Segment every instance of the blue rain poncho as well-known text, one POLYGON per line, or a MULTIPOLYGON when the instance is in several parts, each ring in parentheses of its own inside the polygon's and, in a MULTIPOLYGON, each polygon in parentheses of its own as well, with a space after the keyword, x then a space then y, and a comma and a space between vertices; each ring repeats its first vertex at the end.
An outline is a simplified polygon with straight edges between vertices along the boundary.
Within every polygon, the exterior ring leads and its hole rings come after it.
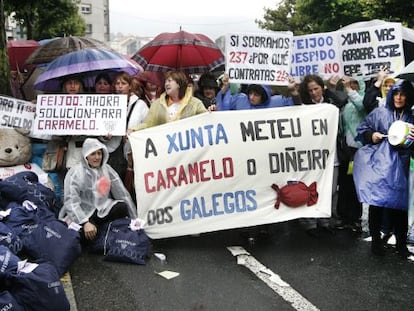
MULTIPOLYGON (((398 146, 392 146, 385 137, 379 144, 372 144, 372 141, 362 141, 367 144, 357 150, 354 159, 354 168, 353 175, 359 200, 370 205, 403 210, 408 210, 408 178, 410 154, 410 150, 406 148, 398 146)), ((387 96, 386 105, 375 109, 362 121, 357 130, 359 139, 361 140, 375 132, 379 132, 383 134, 387 134, 389 128, 394 121, 401 120, 410 123, 414 123, 414 119, 411 111, 411 107, 414 102, 414 90, 410 82, 406 81, 400 81, 392 87, 387 96), (401 91, 407 96, 405 105, 403 109, 396 109, 394 103, 394 93, 401 91)))

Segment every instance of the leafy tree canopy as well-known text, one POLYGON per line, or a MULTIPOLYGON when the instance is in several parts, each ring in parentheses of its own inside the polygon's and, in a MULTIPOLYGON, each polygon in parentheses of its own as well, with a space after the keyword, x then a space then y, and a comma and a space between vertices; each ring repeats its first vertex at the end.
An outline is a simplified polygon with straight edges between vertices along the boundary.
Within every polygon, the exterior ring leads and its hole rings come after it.
POLYGON ((376 0, 281 0, 275 9, 266 8, 264 13, 263 20, 255 20, 261 29, 277 31, 283 31, 290 30, 296 35, 333 31, 355 22, 377 19, 392 22, 399 22, 408 27, 414 27, 414 1, 400 0, 384 0, 380 1, 376 0))
POLYGON ((57 0, 53 1, 45 0, 39 0, 35 1, 31 0, 4 0, 5 10, 8 13, 15 12, 15 19, 23 25, 27 30, 27 35, 28 39, 32 39, 39 40, 58 36, 71 35, 84 35, 86 26, 84 20, 79 16, 77 6, 70 0, 57 0))

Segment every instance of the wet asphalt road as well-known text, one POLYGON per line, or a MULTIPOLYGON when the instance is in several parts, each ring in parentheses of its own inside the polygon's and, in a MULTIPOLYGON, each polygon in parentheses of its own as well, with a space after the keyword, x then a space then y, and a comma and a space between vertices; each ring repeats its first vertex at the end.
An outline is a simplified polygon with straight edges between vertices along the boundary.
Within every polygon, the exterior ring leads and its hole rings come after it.
POLYGON ((198 236, 187 236, 153 241, 153 251, 164 253, 167 257, 167 262, 163 264, 153 256, 143 266, 102 261, 102 256, 92 255, 85 252, 73 265, 70 272, 78 311, 111 310, 220 310, 254 311, 281 310, 298 310, 297 306, 287 301, 243 265, 237 265, 237 259, 228 251, 227 246, 243 246, 255 259, 278 275, 317 310, 371 310, 375 311, 404 310, 412 310, 414 305, 414 262, 401 260, 390 247, 385 257, 375 257, 370 254, 370 243, 362 240, 347 230, 337 231, 335 235, 327 233, 318 238, 308 236, 295 221, 271 225, 271 238, 258 240, 254 245, 249 244, 238 230, 233 230, 202 234, 198 236), (178 277, 168 280, 156 274, 164 269, 181 273, 178 277))

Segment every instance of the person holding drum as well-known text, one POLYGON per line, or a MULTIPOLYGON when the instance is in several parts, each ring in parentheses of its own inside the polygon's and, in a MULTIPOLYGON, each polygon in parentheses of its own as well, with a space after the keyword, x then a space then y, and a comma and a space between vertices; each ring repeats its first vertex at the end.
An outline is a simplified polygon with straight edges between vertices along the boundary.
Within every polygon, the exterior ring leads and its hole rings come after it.
POLYGON ((405 80, 398 80, 391 88, 387 95, 385 106, 374 109, 361 123, 357 129, 358 137, 365 145, 359 148, 354 157, 354 179, 359 200, 363 203, 369 204, 369 228, 372 238, 371 251, 374 255, 381 256, 385 255, 385 249, 381 234, 382 218, 388 216, 393 224, 396 238, 396 251, 401 258, 406 259, 413 254, 408 249, 406 244, 408 228, 408 209, 409 187, 408 180, 410 157, 414 149, 414 125, 414 119, 411 109, 414 103, 414 89, 411 83, 405 80), (393 137, 389 137, 389 131, 395 121, 406 123, 404 139, 399 142, 393 137))

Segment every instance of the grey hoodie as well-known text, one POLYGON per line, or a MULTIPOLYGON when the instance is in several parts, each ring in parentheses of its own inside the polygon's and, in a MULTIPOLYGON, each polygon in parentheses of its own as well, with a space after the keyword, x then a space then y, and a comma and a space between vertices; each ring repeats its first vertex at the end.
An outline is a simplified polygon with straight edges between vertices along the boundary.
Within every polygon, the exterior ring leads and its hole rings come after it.
POLYGON ((98 216, 102 218, 106 216, 115 204, 122 201, 126 203, 129 209, 130 218, 137 218, 137 209, 123 183, 116 171, 107 163, 109 155, 108 151, 105 145, 95 138, 88 138, 83 142, 82 153, 82 159, 80 163, 70 169, 67 174, 64 181, 64 204, 58 217, 63 220, 67 217, 72 221, 78 224, 82 224, 86 223, 95 211, 98 210, 98 216), (86 157, 90 154, 100 149, 103 151, 102 165, 96 169, 89 167, 86 157))

